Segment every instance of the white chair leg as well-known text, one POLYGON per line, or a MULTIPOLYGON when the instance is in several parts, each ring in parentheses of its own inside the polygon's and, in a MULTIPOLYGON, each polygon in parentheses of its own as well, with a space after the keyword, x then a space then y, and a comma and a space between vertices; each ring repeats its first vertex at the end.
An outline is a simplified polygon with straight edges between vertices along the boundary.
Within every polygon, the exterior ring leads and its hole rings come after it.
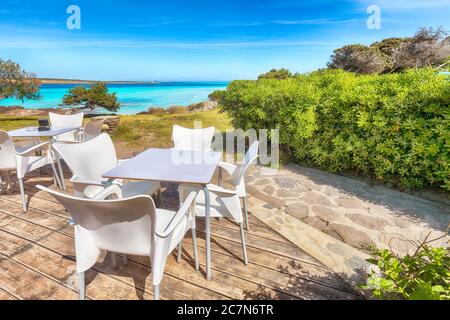
POLYGON ((117 267, 117 254, 115 253, 111 253, 111 260, 112 266, 115 270, 117 267))
POLYGON ((61 188, 61 183, 60 183, 58 174, 54 163, 51 163, 51 165, 53 173, 54 183, 56 187, 61 188))
POLYGON ((123 259, 124 265, 127 265, 128 263, 128 256, 127 255, 123 255, 123 259))
POLYGON ((79 300, 84 300, 86 299, 86 295, 85 278, 85 272, 81 272, 83 273, 78 273, 79 291, 79 300))
POLYGON ((23 182, 23 179, 21 178, 18 179, 19 183, 19 186, 21 195, 22 205, 23 212, 25 213, 27 212, 27 208, 25 194, 23 182))
POLYGON ((160 300, 160 286, 158 285, 154 285, 154 300, 160 300))
POLYGON ((198 271, 199 271, 199 263, 197 247, 196 229, 191 229, 192 233, 193 246, 193 250, 195 265, 195 270, 198 271))
POLYGON ((10 187, 11 192, 14 192, 14 186, 11 179, 11 172, 7 172, 6 177, 7 178, 7 182, 10 187))
POLYGON ((244 229, 244 224, 242 223, 240 223, 240 229, 241 239, 243 254, 244 260, 244 264, 247 265, 248 263, 247 251, 246 247, 246 243, 244 229))
POLYGON ((178 264, 180 261, 181 263, 182 251, 182 240, 181 240, 178 246, 177 259, 178 264))
POLYGON ((246 230, 249 231, 249 227, 248 214, 246 203, 246 196, 245 198, 244 196, 243 201, 244 217, 246 230))

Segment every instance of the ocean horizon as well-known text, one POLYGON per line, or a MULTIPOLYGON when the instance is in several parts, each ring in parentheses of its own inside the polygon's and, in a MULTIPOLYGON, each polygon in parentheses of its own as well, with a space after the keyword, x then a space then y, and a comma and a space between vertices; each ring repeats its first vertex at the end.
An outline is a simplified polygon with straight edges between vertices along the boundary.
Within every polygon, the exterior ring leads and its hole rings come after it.
MULTIPOLYGON (((111 93, 116 93, 119 102, 121 107, 117 114, 135 114, 146 110, 150 107, 160 107, 167 108, 174 105, 186 106, 204 101, 208 99, 208 95, 216 90, 225 89, 229 82, 161 82, 163 83, 147 84, 138 83, 134 84, 109 84, 107 85, 111 93)), ((21 106, 27 109, 59 108, 63 97, 70 89, 81 84, 43 84, 40 91, 41 97, 39 100, 28 100, 22 101, 12 98, 5 99, 0 101, 0 106, 21 106)), ((82 85, 87 87, 88 85, 82 85)))

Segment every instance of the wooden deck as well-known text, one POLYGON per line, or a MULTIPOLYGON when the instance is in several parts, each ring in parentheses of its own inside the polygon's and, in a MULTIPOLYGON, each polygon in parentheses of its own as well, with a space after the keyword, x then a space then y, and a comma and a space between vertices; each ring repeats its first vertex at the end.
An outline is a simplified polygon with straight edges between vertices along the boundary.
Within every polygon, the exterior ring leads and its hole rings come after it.
MULTIPOLYGON (((168 259, 161 287, 161 299, 357 299, 358 295, 335 274, 250 214, 250 231, 247 235, 250 265, 246 266, 241 261, 241 248, 238 228, 232 221, 212 219, 212 259, 213 281, 207 281, 204 275, 205 245, 202 220, 198 221, 198 240, 201 268, 201 272, 196 272, 193 266, 191 238, 189 232, 184 241, 183 260, 177 264, 174 254, 168 259)), ((29 197, 29 210, 27 214, 22 214, 18 192, 0 195, 0 299, 78 299, 73 241, 73 227, 68 224, 69 218, 63 207, 48 195, 35 188, 37 184, 49 186, 54 182, 50 176, 29 175, 26 181, 26 191, 29 197)), ((152 299, 152 287, 149 275, 151 271, 148 258, 131 256, 127 265, 120 264, 116 270, 111 267, 109 254, 104 254, 95 266, 86 273, 87 299, 152 299)), ((169 186, 164 199, 164 206, 177 206, 173 186, 169 186)))

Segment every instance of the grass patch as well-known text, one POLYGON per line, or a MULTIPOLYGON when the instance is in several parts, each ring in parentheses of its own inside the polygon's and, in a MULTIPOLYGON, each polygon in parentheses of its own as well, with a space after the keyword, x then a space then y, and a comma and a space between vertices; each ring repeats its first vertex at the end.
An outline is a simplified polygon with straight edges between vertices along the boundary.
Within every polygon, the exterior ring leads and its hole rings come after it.
POLYGON ((33 117, 29 116, 25 117, 1 116, 0 116, 0 130, 7 131, 13 130, 25 127, 33 126, 37 126, 38 124, 37 120, 41 118, 43 118, 38 116, 33 117))
POLYGON ((202 121, 202 127, 215 126, 220 132, 232 128, 228 116, 216 110, 211 111, 183 114, 178 114, 161 116, 145 115, 121 116, 120 126, 112 138, 116 141, 125 142, 131 147, 139 147, 139 149, 152 147, 157 148, 164 148, 172 146, 171 138, 173 125, 178 125, 189 128, 194 128, 194 121, 202 121))
MULTIPOLYGON (((161 115, 125 115, 121 116, 120 124, 113 136, 113 141, 121 143, 125 143, 126 147, 136 151, 140 151, 151 147, 158 148, 166 148, 172 146, 171 138, 173 125, 175 124, 189 128, 194 128, 194 121, 202 121, 202 127, 214 126, 220 131, 224 131, 232 127, 229 119, 227 115, 219 112, 217 109, 204 112, 175 114, 161 115)), ((29 126, 38 126, 37 120, 45 117, 39 116, 14 117, 12 116, 0 116, 0 130, 8 131, 29 126)))

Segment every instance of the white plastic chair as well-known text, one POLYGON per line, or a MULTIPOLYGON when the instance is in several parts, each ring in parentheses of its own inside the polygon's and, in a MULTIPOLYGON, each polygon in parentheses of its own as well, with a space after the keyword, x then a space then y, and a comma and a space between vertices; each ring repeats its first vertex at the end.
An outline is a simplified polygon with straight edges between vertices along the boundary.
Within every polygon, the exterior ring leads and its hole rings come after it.
MULTIPOLYGON (((49 118, 51 126, 56 127, 76 127, 81 128, 83 124, 84 113, 79 113, 71 115, 62 115, 50 112, 49 113, 49 118)), ((60 141, 75 142, 80 140, 81 136, 81 130, 77 130, 69 132, 54 137, 55 141, 60 141)))
POLYGON ((109 180, 101 176, 126 160, 118 160, 116 154, 113 142, 108 134, 103 133, 98 136, 88 141, 80 143, 68 143, 58 142, 53 144, 53 148, 64 160, 74 176, 70 180, 73 184, 76 197, 82 197, 93 198, 111 184, 115 184, 119 185, 124 198, 145 194, 150 196, 159 191, 160 187, 160 182, 147 182, 149 181, 124 183, 120 180, 109 180))
POLYGON ((185 128, 174 124, 173 128, 172 139, 174 143, 174 148, 179 150, 202 151, 211 151, 211 145, 215 130, 215 127, 211 127, 202 129, 191 129, 185 128))
MULTIPOLYGON (((167 257, 183 239, 188 230, 192 229, 194 249, 195 268, 199 269, 197 250, 196 246, 195 221, 193 217, 194 202, 197 195, 195 191, 188 194, 180 206, 178 212, 160 209, 156 209, 152 198, 145 195, 119 200, 106 200, 82 199, 62 194, 38 185, 38 188, 49 193, 63 205, 70 214, 75 223, 75 245, 77 269, 79 280, 79 292, 80 300, 85 300, 85 272, 95 264, 102 250, 129 255, 149 256, 151 261, 152 283, 154 287, 154 299, 158 300, 160 296, 159 286, 162 279, 167 257)), ((109 193, 121 192, 117 186, 110 186, 100 197, 105 197, 109 193)))
MULTIPOLYGON (((244 199, 245 216, 245 220, 248 230, 248 216, 245 201, 246 193, 244 176, 249 166, 257 160, 258 156, 259 142, 255 141, 250 147, 246 154, 242 164, 237 165, 221 162, 219 165, 231 175, 231 180, 232 188, 228 189, 218 185, 210 184, 207 186, 210 194, 210 216, 218 218, 228 217, 233 219, 239 224, 244 261, 245 264, 248 264, 247 254, 244 230, 244 221, 241 206, 240 199, 244 199)), ((205 198, 203 192, 199 192, 196 201, 196 216, 205 217, 205 198)), ((185 184, 180 186, 180 197, 183 198, 186 194, 192 190, 197 190, 196 186, 185 184)))
MULTIPOLYGON (((56 182, 57 176, 56 169, 52 158, 48 153, 43 156, 37 156, 34 154, 38 151, 48 150, 49 146, 48 142, 39 143, 39 144, 26 147, 15 147, 13 141, 7 132, 3 131, 0 131, 0 172, 8 172, 8 180, 10 171, 15 171, 18 179, 21 196, 23 212, 27 212, 27 207, 25 194, 24 190, 23 179, 27 173, 43 167, 50 164, 52 167, 56 182)), ((13 184, 9 181, 12 191, 13 189, 13 184)), ((3 184, 0 177, 0 184, 3 184)))

